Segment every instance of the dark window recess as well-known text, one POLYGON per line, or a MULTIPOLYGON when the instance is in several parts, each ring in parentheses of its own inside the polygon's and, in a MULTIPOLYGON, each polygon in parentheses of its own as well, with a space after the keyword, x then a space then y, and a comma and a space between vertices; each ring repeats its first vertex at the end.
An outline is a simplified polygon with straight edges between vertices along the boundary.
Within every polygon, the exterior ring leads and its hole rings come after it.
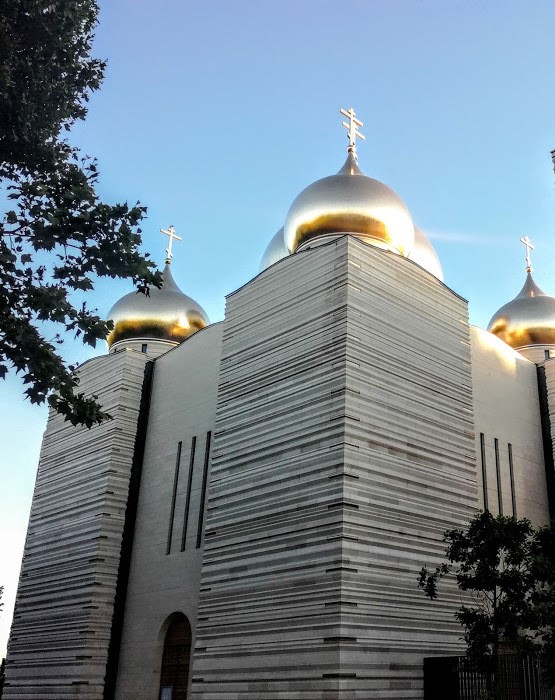
POLYGON ((480 433, 480 443, 481 463, 483 490, 484 511, 489 511, 488 500, 487 472, 486 454, 485 447, 485 437, 483 433, 480 433))
POLYGON ((547 487, 547 492, 550 517, 552 521, 555 521, 555 462, 553 452, 553 446, 551 434, 552 426, 552 421, 550 417, 550 408, 547 381, 545 365, 537 365, 537 377, 539 394, 542 437, 547 487))
POLYGON ((200 548, 202 541, 206 495, 209 462, 211 441, 211 431, 207 431, 206 442, 203 473, 201 496, 199 514, 197 534, 196 548, 200 548))
POLYGON ((497 490, 498 500, 498 504, 499 514, 503 515, 502 488, 500 463, 498 438, 494 438, 495 461, 496 467, 497 490))
POLYGON ((544 352, 544 358, 547 359, 545 360, 550 359, 550 351, 549 349, 545 349, 544 352))
POLYGON ((517 518, 516 500, 516 496, 514 476, 514 471, 513 458, 512 445, 508 442, 508 457, 509 461, 510 483, 511 489, 512 509, 512 513, 513 517, 517 518))
POLYGON ((186 540, 190 507, 192 483, 196 446, 196 436, 193 436, 191 443, 190 459, 189 464, 189 470, 187 484, 185 509, 184 514, 183 526, 180 550, 183 552, 186 547, 186 540))
POLYGON ((168 698, 172 700, 186 700, 190 666, 191 642, 191 627, 185 615, 179 615, 169 628, 166 634, 162 658, 162 663, 160 679, 160 689, 159 696, 160 700, 168 698))
POLYGON ((147 351, 147 344, 142 344, 141 348, 141 352, 144 353, 148 352, 147 351))
POLYGON ((177 489, 181 456, 182 442, 180 441, 178 445, 175 468, 173 488, 169 522, 168 531, 166 554, 170 553, 171 549, 173 526, 175 511, 177 489))

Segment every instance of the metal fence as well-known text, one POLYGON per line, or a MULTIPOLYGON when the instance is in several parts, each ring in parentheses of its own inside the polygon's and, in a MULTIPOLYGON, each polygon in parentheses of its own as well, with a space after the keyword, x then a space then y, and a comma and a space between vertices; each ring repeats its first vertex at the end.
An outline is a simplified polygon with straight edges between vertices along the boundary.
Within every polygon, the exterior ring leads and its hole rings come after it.
MULTIPOLYGON (((475 660, 468 657, 432 657, 424 659, 424 700, 482 700, 488 697, 488 692, 493 686, 492 675, 484 671, 475 660)), ((496 700, 555 700, 555 688, 547 689, 542 685, 538 663, 534 658, 508 654, 499 656, 496 700)))

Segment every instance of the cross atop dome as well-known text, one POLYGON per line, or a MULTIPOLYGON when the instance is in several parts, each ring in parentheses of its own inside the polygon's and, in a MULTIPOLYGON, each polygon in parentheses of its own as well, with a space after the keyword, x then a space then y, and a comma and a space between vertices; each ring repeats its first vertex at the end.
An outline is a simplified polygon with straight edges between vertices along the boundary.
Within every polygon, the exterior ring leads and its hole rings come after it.
POLYGON ((365 141, 365 136, 359 132, 357 127, 363 127, 363 122, 356 118, 356 113, 352 107, 347 110, 341 108, 340 113, 346 117, 350 122, 343 121, 342 126, 346 128, 348 133, 347 134, 349 143, 348 152, 352 152, 356 157, 356 139, 359 138, 365 141))
POLYGON ((535 249, 535 247, 532 243, 527 234, 525 237, 520 237, 520 242, 525 246, 526 250, 526 265, 527 263, 526 272, 532 273, 532 268, 530 255, 530 251, 535 249))
POLYGON ((169 238, 168 248, 166 250, 166 258, 165 263, 169 265, 171 262, 173 256, 172 249, 173 240, 183 241, 182 238, 176 235, 175 230, 173 225, 169 225, 168 229, 160 229, 161 233, 168 236, 169 238))

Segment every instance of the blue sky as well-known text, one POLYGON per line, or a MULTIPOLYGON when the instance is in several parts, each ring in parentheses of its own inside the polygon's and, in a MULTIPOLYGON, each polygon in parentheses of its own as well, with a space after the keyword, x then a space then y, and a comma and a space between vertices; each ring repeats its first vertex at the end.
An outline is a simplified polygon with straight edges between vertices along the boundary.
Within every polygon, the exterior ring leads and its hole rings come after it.
MULTIPOLYGON (((308 184, 339 169, 344 159, 346 140, 338 109, 353 106, 364 122, 366 141, 358 147, 361 170, 391 186, 407 204, 417 225, 431 236, 443 264, 446 283, 470 302, 470 321, 484 327, 495 310, 518 292, 524 279, 524 257, 519 238, 527 233, 537 245, 534 260, 536 282, 555 295, 555 185, 549 152, 555 145, 554 42, 555 6, 551 1, 478 0, 221 0, 194 3, 189 0, 102 0, 95 54, 109 60, 104 86, 91 100, 88 120, 74 129, 72 140, 100 161, 100 193, 107 201, 140 201, 149 208, 144 228, 144 249, 163 264, 165 242, 158 229, 173 223, 184 241, 175 245, 174 275, 181 288, 200 302, 214 322, 224 316, 224 297, 256 274, 263 250, 282 223, 293 199, 308 184)), ((0 500, 1 584, 5 585, 5 610, 0 616, 0 655, 7 634, 46 411, 23 402, 18 381, 12 377, 0 388, 2 458, 0 500)), ((100 281, 94 303, 102 314, 131 287, 127 282, 100 281)), ((69 340, 64 351, 70 362, 82 361, 96 353, 69 340)))

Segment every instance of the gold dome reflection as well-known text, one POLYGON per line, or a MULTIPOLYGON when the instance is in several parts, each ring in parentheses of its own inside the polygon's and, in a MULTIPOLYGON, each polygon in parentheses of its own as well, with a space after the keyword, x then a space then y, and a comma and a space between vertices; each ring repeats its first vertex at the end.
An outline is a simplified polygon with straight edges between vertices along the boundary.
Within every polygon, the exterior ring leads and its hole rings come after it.
POLYGON ((194 333, 209 324, 208 318, 202 307, 181 291, 175 282, 171 273, 169 264, 165 265, 162 277, 162 288, 150 287, 149 295, 133 292, 120 299, 112 308, 107 317, 115 325, 107 338, 109 349, 118 341, 141 338, 161 340, 178 344, 194 333))
POLYGON ((282 226, 271 240, 266 249, 263 255, 260 263, 259 272, 261 272, 280 260, 288 256, 289 252, 284 243, 284 230, 282 226))
POLYGON ((526 281, 521 291, 514 299, 503 306, 495 313, 488 325, 488 330, 513 348, 519 348, 529 345, 546 345, 555 344, 555 298, 545 294, 534 281, 530 272, 527 272, 526 281))
POLYGON ((415 226, 415 237, 414 246, 408 257, 437 278, 444 282, 443 270, 437 253, 425 234, 415 226))
POLYGON ((284 242, 289 251, 293 252, 306 243, 318 237, 336 234, 352 234, 372 244, 405 256, 409 255, 414 243, 414 227, 409 210, 396 193, 384 184, 364 175, 360 169, 353 152, 349 151, 345 164, 337 174, 317 180, 300 193, 291 206, 287 215, 284 228, 284 242))

